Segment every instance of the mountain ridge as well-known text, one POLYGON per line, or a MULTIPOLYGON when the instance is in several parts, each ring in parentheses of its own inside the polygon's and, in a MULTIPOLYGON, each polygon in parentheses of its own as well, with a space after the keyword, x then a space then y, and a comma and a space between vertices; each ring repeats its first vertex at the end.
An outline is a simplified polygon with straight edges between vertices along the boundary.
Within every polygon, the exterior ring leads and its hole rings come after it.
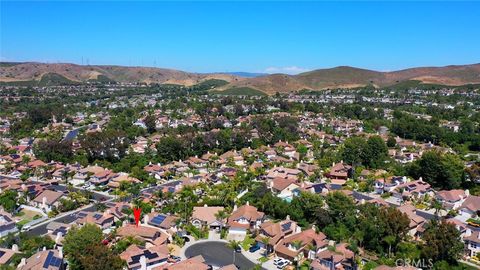
POLYGON ((143 67, 139 66, 133 67, 114 65, 81 65, 66 63, 11 62, 0 62, 0 82, 41 81, 43 76, 51 77, 55 74, 73 82, 80 83, 95 80, 126 82, 177 84, 189 86, 213 79, 222 80, 229 82, 215 90, 219 91, 234 88, 252 88, 269 94, 302 90, 319 90, 337 88, 352 88, 370 85, 377 87, 388 86, 407 81, 418 81, 423 83, 449 85, 454 86, 480 83, 480 63, 464 65, 451 65, 440 67, 417 67, 394 71, 385 72, 347 66, 341 66, 330 68, 318 69, 294 75, 280 74, 269 74, 258 76, 241 76, 237 74, 255 74, 246 72, 234 73, 195 73, 172 69, 152 67, 143 67))

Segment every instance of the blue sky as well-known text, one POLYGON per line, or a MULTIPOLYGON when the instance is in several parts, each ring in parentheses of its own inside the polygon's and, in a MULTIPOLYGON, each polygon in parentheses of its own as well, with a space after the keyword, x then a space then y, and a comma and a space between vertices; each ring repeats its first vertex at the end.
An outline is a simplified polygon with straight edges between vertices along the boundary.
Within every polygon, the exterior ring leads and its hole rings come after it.
POLYGON ((480 2, 243 2, 161 2, 157 1, 137 2, 90 1, 84 2, 62 1, 43 2, 37 1, 25 2, 0 0, 0 56, 3 61, 26 61, 83 63, 106 64, 156 66, 198 72, 233 71, 297 73, 306 70, 346 65, 386 71, 418 66, 437 66, 480 62, 480 2))

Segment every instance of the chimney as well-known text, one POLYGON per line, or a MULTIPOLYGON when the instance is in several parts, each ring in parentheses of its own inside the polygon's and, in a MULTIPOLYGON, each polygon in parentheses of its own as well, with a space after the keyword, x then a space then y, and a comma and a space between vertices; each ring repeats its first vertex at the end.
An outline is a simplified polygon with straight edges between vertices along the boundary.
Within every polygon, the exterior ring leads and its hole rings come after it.
POLYGON ((471 229, 467 228, 465 232, 465 235, 463 236, 468 236, 466 237, 471 236, 472 232, 471 229))
POLYGON ((55 241, 57 243, 59 243, 62 236, 63 235, 62 232, 57 232, 56 238, 55 241))
POLYGON ((250 205, 248 200, 246 203, 247 207, 248 206, 250 205))
POLYGON ((148 215, 144 215, 144 219, 143 217, 144 221, 144 224, 147 225, 148 225, 149 217, 148 215))
POLYGON ((140 258, 140 270, 147 270, 147 266, 146 257, 142 255, 140 258))
POLYGON ((11 251, 18 252, 18 245, 17 244, 13 244, 11 249, 13 250, 11 251))
POLYGON ((465 192, 466 197, 470 196, 470 193, 468 189, 466 189, 465 192))
POLYGON ((287 215, 286 218, 286 220, 290 220, 290 215, 287 215))
POLYGON ((62 258, 63 258, 63 247, 59 246, 58 249, 59 253, 59 257, 62 258))
POLYGON ((236 211, 238 208, 236 204, 235 203, 233 210, 234 211, 236 211))
POLYGON ((23 267, 25 264, 26 266, 26 258, 22 258, 21 261, 17 267, 17 269, 23 267))

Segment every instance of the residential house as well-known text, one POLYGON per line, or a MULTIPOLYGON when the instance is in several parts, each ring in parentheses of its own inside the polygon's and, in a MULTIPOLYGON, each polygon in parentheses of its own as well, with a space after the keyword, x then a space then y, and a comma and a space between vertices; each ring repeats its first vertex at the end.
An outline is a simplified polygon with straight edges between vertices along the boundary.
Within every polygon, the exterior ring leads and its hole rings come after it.
MULTIPOLYGON (((12 249, 0 248, 0 266, 2 266, 2 265, 6 266, 10 264, 14 255, 19 253, 17 248, 15 244, 13 248, 12 246, 12 249)), ((8 269, 7 267, 6 269, 8 269)))
POLYGON ((43 210, 46 212, 50 212, 54 207, 58 207, 60 204, 60 198, 65 195, 63 193, 49 190, 45 190, 33 199, 32 203, 33 205, 34 206, 43 210))
POLYGON ((451 210, 451 209, 455 210, 457 209, 462 205, 469 195, 469 190, 455 189, 453 190, 443 190, 436 193, 436 197, 437 201, 441 203, 447 210, 451 210))
POLYGON ((149 224, 147 225, 153 226, 166 230, 168 230, 176 226, 176 221, 180 219, 176 216, 164 214, 153 212, 148 214, 144 215, 144 224, 149 224))
POLYGON ((55 242, 57 246, 61 246, 64 238, 71 226, 70 224, 60 223, 62 222, 51 221, 53 222, 48 223, 46 227, 47 231, 47 235, 55 242))
POLYGON ((419 180, 404 183, 397 186, 392 192, 395 197, 402 200, 408 200, 414 197, 418 198, 423 197, 427 194, 433 196, 433 190, 429 184, 425 182, 420 178, 419 180))
POLYGON ((419 235, 423 230, 423 225, 425 224, 426 220, 426 219, 421 216, 417 214, 417 209, 411 204, 405 204, 401 206, 396 209, 407 215, 410 220, 409 227, 409 233, 412 237, 419 236, 419 235))
POLYGON ((77 223, 81 225, 90 224, 94 224, 101 228, 102 229, 106 229, 112 227, 114 223, 114 216, 107 211, 105 213, 93 212, 85 212, 83 211, 78 214, 84 213, 83 217, 77 220, 77 223))
POLYGON ((299 177, 302 173, 299 169, 294 169, 282 167, 275 167, 271 169, 267 172, 266 180, 272 180, 276 178, 293 179, 298 181, 299 177))
POLYGON ((322 233, 317 233, 314 228, 312 228, 286 237, 278 243, 275 247, 275 252, 277 256, 290 260, 294 260, 298 261, 304 258, 314 259, 318 251, 326 247, 329 244, 326 240, 326 236, 322 233))
POLYGON ((477 256, 478 253, 480 256, 480 231, 473 231, 469 229, 467 229, 463 237, 463 239, 465 247, 465 252, 466 256, 471 257, 477 256))
POLYGON ((136 245, 130 245, 125 251, 120 254, 120 258, 127 262, 127 269, 134 270, 150 270, 165 264, 168 262, 169 254, 168 247, 165 245, 159 246, 155 246, 148 248, 140 247, 136 245))
POLYGON ((476 196, 470 195, 472 196, 467 197, 460 207, 458 208, 459 212, 461 215, 467 218, 472 218, 477 217, 480 210, 480 196, 476 196))
POLYGON ((407 177, 405 176, 391 176, 389 177, 379 178, 375 180, 374 185, 375 192, 379 194, 383 194, 385 192, 391 192, 399 185, 407 183, 407 177))
POLYGON ((344 181, 353 176, 353 167, 341 161, 340 163, 333 164, 329 171, 326 173, 326 177, 332 180, 344 180, 344 181))
POLYGON ((142 225, 137 226, 133 224, 127 224, 117 229, 117 236, 122 238, 130 236, 135 237, 139 237, 146 241, 150 243, 165 243, 168 239, 168 235, 167 235, 156 228, 142 225))
POLYGON ((27 259, 22 259, 22 262, 18 265, 17 270, 46 270, 44 269, 53 270, 62 270, 66 269, 63 257, 63 254, 61 250, 42 250, 33 255, 27 259))
POLYGON ((260 224, 265 220, 265 213, 258 211, 256 207, 249 205, 249 201, 247 204, 237 208, 236 204, 232 213, 228 219, 229 233, 232 234, 236 234, 245 235, 247 232, 247 230, 253 230, 258 229, 260 224))
POLYGON ((212 270, 212 267, 207 264, 204 258, 200 255, 194 257, 192 257, 174 264, 166 266, 162 266, 153 268, 152 270, 212 270))
POLYGON ((281 221, 277 222, 268 221, 260 224, 258 233, 255 239, 257 244, 261 247, 266 249, 267 253, 273 252, 273 248, 283 239, 288 236, 294 234, 301 232, 301 227, 297 225, 295 221, 290 220, 289 216, 287 216, 286 220, 281 221), (265 243, 265 240, 268 240, 268 244, 265 243))
POLYGON ((5 236, 9 234, 10 233, 16 233, 18 230, 16 226, 16 223, 12 216, 8 213, 0 209, 0 238, 5 236))
POLYGON ((282 200, 290 201, 294 198, 292 197, 299 195, 300 191, 300 189, 299 191, 300 185, 298 184, 296 179, 286 178, 282 178, 278 177, 269 181, 269 186, 273 193, 278 197, 284 199, 282 200))
POLYGON ((318 252, 316 259, 312 263, 312 270, 322 270, 326 269, 333 270, 356 270, 357 266, 355 260, 355 253, 348 248, 346 243, 341 243, 331 248, 326 248, 318 252))
POLYGON ((151 163, 143 168, 151 176, 158 180, 162 179, 165 175, 166 171, 160 164, 151 164, 151 163))
POLYGON ((219 228, 225 224, 225 220, 218 220, 216 214, 221 211, 224 211, 224 207, 220 207, 214 206, 210 207, 206 205, 202 207, 194 207, 193 210, 191 220, 192 225, 198 228, 201 228, 205 226, 211 229, 215 229, 219 228))

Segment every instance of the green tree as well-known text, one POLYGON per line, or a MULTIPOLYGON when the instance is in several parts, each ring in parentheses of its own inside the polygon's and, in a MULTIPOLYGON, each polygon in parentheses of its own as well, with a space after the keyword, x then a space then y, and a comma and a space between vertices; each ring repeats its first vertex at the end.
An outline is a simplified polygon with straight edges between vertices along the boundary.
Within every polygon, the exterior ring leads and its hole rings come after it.
POLYGON ((227 247, 231 248, 233 251, 233 264, 235 264, 235 258, 236 250, 240 249, 241 245, 239 241, 234 240, 230 240, 227 244, 227 247))
POLYGON ((461 256, 464 246, 460 237, 460 233, 453 224, 443 221, 439 222, 433 219, 427 226, 423 236, 424 243, 421 247, 423 257, 427 259, 431 259, 434 261, 446 261, 449 263, 456 263, 458 258, 461 256))
POLYGON ((451 189, 460 187, 463 181, 464 169, 463 163, 456 154, 444 154, 438 151, 428 151, 422 155, 422 157, 411 164, 408 169, 408 172, 412 177, 417 178, 422 177, 422 179, 432 185, 433 187, 443 189, 451 189))
POLYGON ((17 201, 17 197, 18 193, 14 190, 6 190, 0 194, 0 206, 2 206, 5 211, 12 213, 16 210, 18 206, 17 201))
POLYGON ((87 224, 80 228, 74 227, 71 228, 65 237, 63 244, 64 252, 69 264, 70 269, 74 270, 87 269, 122 269, 124 264, 120 264, 121 259, 117 256, 106 246, 101 243, 103 239, 103 234, 100 228, 92 224, 87 224), (99 266, 91 262, 100 263, 98 264, 109 268, 96 268, 99 266))
POLYGON ((366 147, 366 142, 363 138, 359 137, 351 137, 347 139, 346 139, 343 145, 343 150, 342 148, 341 154, 343 161, 349 164, 351 164, 355 166, 358 165, 363 164, 364 160, 364 151, 366 147))
POLYGON ((145 117, 144 122, 146 126, 147 130, 147 132, 152 133, 154 133, 156 130, 156 120, 154 115, 153 115, 150 114, 145 117))
POLYGON ((388 155, 388 148, 382 138, 378 136, 371 136, 367 141, 367 143, 363 152, 364 160, 363 164, 368 167, 373 168, 377 168, 382 167, 388 155))

